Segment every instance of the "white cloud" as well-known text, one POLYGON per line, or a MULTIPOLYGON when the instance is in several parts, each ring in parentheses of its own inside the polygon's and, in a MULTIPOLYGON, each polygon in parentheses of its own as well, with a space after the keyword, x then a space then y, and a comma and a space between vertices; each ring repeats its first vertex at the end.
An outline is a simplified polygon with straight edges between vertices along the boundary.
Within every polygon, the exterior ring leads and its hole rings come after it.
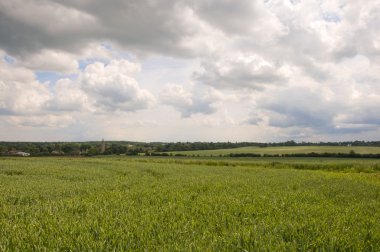
POLYGON ((254 54, 249 55, 237 52, 239 53, 224 53, 216 59, 212 60, 208 59, 203 62, 201 70, 195 73, 194 77, 196 81, 218 88, 245 89, 245 88, 252 89, 263 89, 265 86, 273 84, 282 84, 286 83, 286 78, 278 71, 280 70, 274 63, 264 59, 258 55, 254 54))
POLYGON ((44 106, 44 104, 52 97, 47 86, 35 80, 33 72, 27 69, 14 66, 0 61, 0 114, 32 114, 39 113, 44 106))
POLYGON ((232 97, 230 96, 226 96, 221 93, 215 89, 198 85, 193 86, 191 90, 185 90, 182 86, 174 84, 167 85, 161 90, 160 97, 161 102, 166 105, 169 105, 180 111, 182 117, 189 117, 194 114, 211 114, 217 111, 220 106, 222 101, 226 101, 232 97))
POLYGON ((27 127, 36 127, 41 128, 39 127, 50 128, 65 128, 74 123, 75 121, 73 117, 69 115, 41 115, 39 116, 12 116, 8 118, 9 122, 15 125, 27 127))
POLYGON ((49 101, 47 105, 47 109, 54 111, 91 111, 92 109, 87 95, 81 88, 79 82, 68 79, 60 79, 55 85, 53 90, 54 98, 49 101))
POLYGON ((191 107, 193 102, 192 99, 192 94, 190 91, 186 91, 182 86, 174 84, 169 84, 162 90, 161 95, 160 97, 162 102, 168 105, 172 105, 177 107, 184 108, 191 107))
POLYGON ((141 88, 133 76, 140 71, 140 65, 126 60, 113 60, 108 64, 97 62, 90 64, 82 71, 81 71, 76 79, 60 79, 49 88, 48 84, 38 82, 35 78, 33 71, 22 67, 4 62, 0 62, 0 111, 4 114, 40 114, 46 112, 46 109, 57 111, 95 111, 99 112, 110 111, 134 111, 150 107, 155 101, 155 97, 148 91, 141 88))
POLYGON ((110 45, 109 44, 105 42, 101 43, 91 43, 86 46, 81 53, 80 56, 82 60, 96 60, 100 61, 104 60, 106 61, 118 57, 117 52, 111 49, 113 48, 108 48, 106 47, 110 45))
POLYGON ((148 91, 140 88, 136 80, 132 76, 140 71, 140 65, 126 60, 113 60, 108 64, 96 62, 87 66, 81 74, 79 78, 82 88, 86 93, 91 101, 98 110, 103 111, 134 111, 147 108, 151 106, 155 103, 155 97, 148 91))
POLYGON ((78 69, 78 63, 75 55, 59 51, 45 49, 41 51, 34 54, 29 54, 25 56, 20 57, 17 63, 29 69, 40 71, 53 71, 66 74, 76 73, 78 69))

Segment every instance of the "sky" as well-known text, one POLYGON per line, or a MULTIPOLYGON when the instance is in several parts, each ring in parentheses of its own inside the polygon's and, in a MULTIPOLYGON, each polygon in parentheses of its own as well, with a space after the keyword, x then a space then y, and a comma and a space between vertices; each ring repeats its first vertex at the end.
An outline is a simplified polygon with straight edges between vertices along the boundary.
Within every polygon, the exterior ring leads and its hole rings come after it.
POLYGON ((273 142, 290 140, 319 142, 323 141, 380 140, 380 0, 128 0, 0 0, 0 141, 84 141, 93 140, 162 141, 232 141, 273 142))

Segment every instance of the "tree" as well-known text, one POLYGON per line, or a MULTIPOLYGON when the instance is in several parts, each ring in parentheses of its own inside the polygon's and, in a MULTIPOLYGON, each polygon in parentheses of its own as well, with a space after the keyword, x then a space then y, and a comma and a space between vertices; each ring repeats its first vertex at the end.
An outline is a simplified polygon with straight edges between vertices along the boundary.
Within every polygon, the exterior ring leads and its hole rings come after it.
POLYGON ((97 147, 92 147, 88 150, 87 154, 92 156, 93 155, 97 155, 99 152, 97 147))

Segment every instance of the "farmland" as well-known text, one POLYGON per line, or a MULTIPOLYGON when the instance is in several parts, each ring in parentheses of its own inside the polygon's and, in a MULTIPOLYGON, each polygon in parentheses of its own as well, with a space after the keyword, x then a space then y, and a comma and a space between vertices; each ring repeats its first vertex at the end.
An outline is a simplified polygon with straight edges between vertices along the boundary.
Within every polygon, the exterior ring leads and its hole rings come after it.
POLYGON ((82 157, 0 158, 0 251, 56 250, 97 251, 123 250, 132 251, 224 251, 327 250, 376 251, 380 246, 380 160, 358 159, 242 158, 180 158, 111 156, 107 157, 82 157))
POLYGON ((352 151, 356 153, 363 154, 376 154, 380 153, 380 147, 364 146, 289 146, 271 147, 267 147, 249 146, 251 147, 246 147, 226 149, 207 150, 185 151, 174 151, 170 153, 174 154, 178 154, 204 156, 215 156, 242 153, 268 154, 271 155, 286 154, 309 153, 313 152, 316 153, 348 153, 352 151))

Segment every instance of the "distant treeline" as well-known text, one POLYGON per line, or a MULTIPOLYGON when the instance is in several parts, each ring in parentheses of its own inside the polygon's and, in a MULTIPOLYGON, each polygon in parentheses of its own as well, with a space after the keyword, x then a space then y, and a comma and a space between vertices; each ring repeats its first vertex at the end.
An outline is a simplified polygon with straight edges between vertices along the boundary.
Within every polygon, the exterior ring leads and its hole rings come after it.
MULTIPOLYGON (((225 149, 252 146, 262 147, 287 146, 380 146, 380 141, 356 141, 334 142, 321 142, 317 143, 288 141, 284 142, 272 143, 244 142, 179 142, 173 143, 153 142, 147 143, 141 142, 119 141, 108 141, 104 142, 105 148, 101 149, 102 141, 92 141, 90 142, 0 142, 0 154, 7 155, 16 151, 20 151, 29 153, 34 156, 55 155, 109 155, 114 154, 137 155, 143 153, 147 155, 157 155, 162 152, 183 151, 206 150, 225 149)), ((290 154, 293 155, 312 155, 310 154, 290 154)), ((325 155, 331 155, 331 153, 326 153, 325 155)), ((315 155, 322 155, 320 154, 312 154, 315 155)))
POLYGON ((244 153, 233 153, 225 155, 223 156, 230 157, 317 157, 338 158, 380 158, 380 154, 364 154, 356 153, 353 151, 348 152, 350 153, 317 153, 313 152, 309 153, 304 153, 282 154, 266 154, 244 153))
POLYGON ((316 143, 310 142, 303 142, 288 141, 284 142, 263 143, 255 142, 194 142, 186 142, 168 143, 164 143, 157 146, 156 151, 159 152, 184 151, 201 150, 207 150, 224 149, 254 146, 265 148, 266 147, 292 146, 380 146, 380 141, 355 141, 333 142, 320 142, 316 143))
POLYGON ((152 152, 157 144, 151 143, 144 143, 121 141, 117 141, 104 142, 105 147, 103 152, 101 147, 103 143, 100 141, 95 141, 93 142, 0 142, 0 152, 3 156, 16 151, 21 151, 29 153, 34 156, 61 155, 86 155, 90 156, 102 154, 102 155, 121 154, 136 155, 139 153, 152 152))

